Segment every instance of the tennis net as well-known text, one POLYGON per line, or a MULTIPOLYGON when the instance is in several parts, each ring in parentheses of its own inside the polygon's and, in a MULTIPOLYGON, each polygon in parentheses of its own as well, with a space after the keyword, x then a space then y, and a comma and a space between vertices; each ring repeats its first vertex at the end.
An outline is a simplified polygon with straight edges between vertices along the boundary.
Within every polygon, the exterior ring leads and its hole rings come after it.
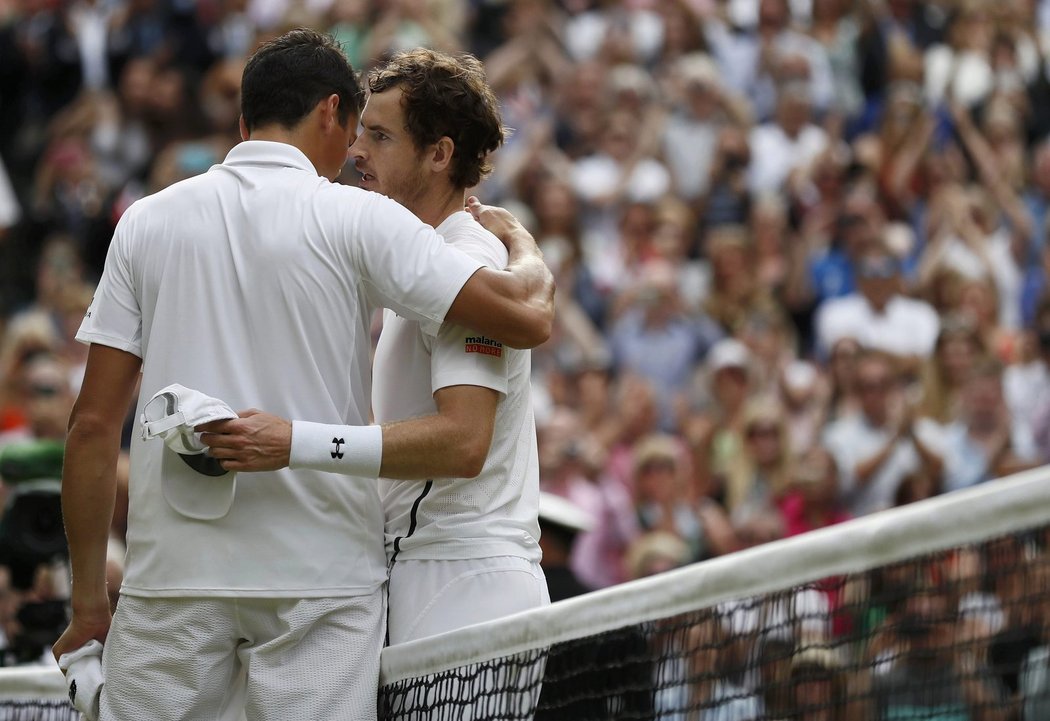
POLYGON ((1044 468, 608 589, 501 620, 387 649, 382 657, 380 715, 383 720, 642 719, 668 721, 913 721, 1049 721, 1050 705, 1050 469, 1044 468))
MULTIPOLYGON (((638 719, 676 721, 1050 721, 1050 471, 1047 467, 569 600, 504 619, 386 649, 381 664, 380 720, 470 721, 638 719)), ((72 720, 58 671, 0 670, 0 721, 72 720)))

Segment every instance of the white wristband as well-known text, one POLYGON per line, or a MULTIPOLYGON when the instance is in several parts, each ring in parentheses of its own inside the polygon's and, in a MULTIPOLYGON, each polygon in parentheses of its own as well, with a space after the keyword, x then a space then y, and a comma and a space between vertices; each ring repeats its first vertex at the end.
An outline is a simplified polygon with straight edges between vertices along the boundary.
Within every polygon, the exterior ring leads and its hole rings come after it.
POLYGON ((293 420, 289 467, 293 469, 299 468, 338 473, 346 475, 374 478, 379 478, 382 461, 382 429, 380 425, 358 426, 335 425, 293 420))

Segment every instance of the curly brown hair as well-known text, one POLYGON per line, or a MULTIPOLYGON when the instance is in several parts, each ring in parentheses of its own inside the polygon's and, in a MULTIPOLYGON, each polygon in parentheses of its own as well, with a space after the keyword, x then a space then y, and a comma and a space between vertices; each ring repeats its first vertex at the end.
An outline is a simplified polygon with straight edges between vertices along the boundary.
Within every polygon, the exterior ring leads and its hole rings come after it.
POLYGON ((370 92, 377 93, 401 87, 406 127, 417 148, 422 149, 447 136, 454 144, 450 179, 456 188, 471 188, 492 171, 487 157, 502 144, 507 132, 502 123, 497 99, 486 81, 483 66, 477 58, 469 54, 452 55, 421 48, 396 54, 388 61, 370 71, 368 81, 370 92))

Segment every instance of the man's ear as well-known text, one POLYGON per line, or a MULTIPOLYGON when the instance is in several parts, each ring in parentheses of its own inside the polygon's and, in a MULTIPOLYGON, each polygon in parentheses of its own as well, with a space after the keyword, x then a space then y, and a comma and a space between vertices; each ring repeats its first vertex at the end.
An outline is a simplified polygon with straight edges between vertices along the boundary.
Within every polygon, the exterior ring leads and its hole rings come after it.
POLYGON ((325 130, 329 130, 334 126, 339 126, 339 112, 340 100, 339 95, 333 93, 326 98, 320 101, 322 112, 322 124, 325 130))
POLYGON ((442 136, 437 142, 433 144, 429 159, 432 170, 436 172, 443 171, 449 167, 452 161, 455 148, 453 140, 447 136, 442 136))
POLYGON ((239 128, 240 136, 243 141, 247 141, 250 137, 250 133, 247 126, 243 114, 239 118, 239 128))

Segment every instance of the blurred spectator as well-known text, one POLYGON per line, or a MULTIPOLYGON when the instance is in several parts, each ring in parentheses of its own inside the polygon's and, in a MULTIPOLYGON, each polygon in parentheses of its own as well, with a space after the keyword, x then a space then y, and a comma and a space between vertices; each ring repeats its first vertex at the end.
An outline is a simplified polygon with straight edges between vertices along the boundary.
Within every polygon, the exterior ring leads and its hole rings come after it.
POLYGON ((751 199, 748 181, 749 168, 752 158, 748 127, 742 124, 725 126, 719 134, 716 152, 710 171, 710 188, 700 204, 705 228, 743 224, 747 219, 751 199))
POLYGON ((738 19, 744 27, 732 28, 712 19, 708 26, 708 38, 720 67, 729 85, 752 102, 760 119, 767 119, 772 114, 777 92, 773 85, 786 80, 801 80, 809 85, 813 105, 820 112, 827 110, 832 102, 834 87, 832 72, 823 46, 791 28, 790 8, 787 0, 759 0, 758 5, 757 28, 744 18, 738 19))
POLYGON ((634 580, 655 575, 684 566, 692 560, 693 556, 687 543, 676 534, 665 531, 650 531, 634 540, 628 549, 625 559, 628 579, 634 580))
POLYGON ((809 33, 824 49, 829 62, 834 90, 830 106, 841 122, 855 117, 861 112, 864 101, 860 83, 860 60, 858 52, 858 42, 860 31, 859 19, 849 14, 849 5, 841 0, 815 0, 812 4, 812 16, 809 33))
POLYGON ((839 472, 841 493, 850 513, 857 516, 892 507, 899 485, 910 475, 921 474, 931 479, 939 488, 944 463, 933 430, 920 421, 916 422, 911 409, 905 407, 900 387, 900 381, 890 358, 877 352, 868 352, 857 361, 856 380, 860 413, 833 421, 825 430, 824 443, 834 458, 839 472))
POLYGON ((920 415, 931 419, 945 426, 959 415, 959 394, 975 365, 989 354, 974 323, 964 316, 948 316, 942 318, 942 323, 932 355, 924 364, 921 376, 922 396, 918 409, 920 415))
POLYGON ((591 588, 601 588, 623 581, 623 556, 629 543, 640 533, 632 499, 627 488, 614 480, 603 476, 594 456, 601 451, 594 447, 593 441, 582 434, 576 413, 568 408, 557 408, 538 430, 541 473, 541 489, 564 497, 578 506, 594 520, 594 529, 580 534, 572 550, 571 568, 582 583, 591 588))
POLYGON ((636 288, 629 292, 626 309, 610 330, 610 341, 615 367, 621 372, 638 375, 648 380, 656 391, 662 427, 669 430, 673 425, 673 400, 686 386, 696 365, 722 333, 706 316, 697 314, 689 315, 682 308, 676 267, 665 261, 653 260, 644 266, 636 288))
POLYGON ((663 155, 672 174, 676 194, 687 201, 695 201, 705 195, 711 184, 712 167, 715 159, 721 130, 728 124, 743 125, 749 121, 747 108, 723 86, 717 66, 707 54, 696 53, 682 56, 674 66, 674 76, 680 96, 678 105, 668 119, 663 139, 663 155))
POLYGON ((396 52, 423 46, 446 52, 455 52, 462 49, 458 34, 461 19, 458 8, 454 4, 424 0, 392 0, 386 2, 378 18, 372 25, 368 39, 367 58, 384 58, 396 52))
POLYGON ((68 367, 59 357, 43 355, 36 357, 26 365, 24 379, 27 401, 26 408, 28 437, 38 439, 64 440, 69 416, 75 397, 70 381, 70 373, 68 367))
POLYGON ((787 250, 796 241, 790 226, 787 201, 775 193, 766 193, 755 198, 750 214, 749 225, 754 244, 757 275, 757 282, 774 297, 781 298, 788 273, 788 263, 787 250))
MULTIPOLYGON (((753 194, 781 191, 794 173, 804 168, 828 147, 828 139, 825 131, 812 123, 810 87, 803 83, 791 82, 778 87, 775 113, 771 120, 756 127, 751 133, 749 142, 753 158, 750 170, 749 186, 753 194)), ((781 0, 762 0, 766 2, 781 2, 781 0)))
POLYGON ((788 432, 782 409, 773 398, 755 397, 749 400, 743 411, 742 425, 744 446, 727 470, 726 481, 726 506, 734 525, 740 526, 755 515, 765 515, 773 512, 789 481, 791 459, 788 432))
POLYGON ((1013 418, 1003 396, 1002 366, 992 358, 974 364, 960 393, 961 405, 958 418, 946 429, 943 448, 945 463, 944 490, 957 490, 1037 465, 1037 450, 1028 425, 1013 418))
POLYGON ((617 109, 609 112, 602 121, 599 143, 596 151, 576 160, 572 172, 572 182, 578 196, 584 204, 584 221, 596 231, 608 233, 614 239, 617 213, 627 201, 652 203, 670 189, 671 177, 667 167, 654 157, 658 148, 658 138, 651 127, 642 126, 641 118, 624 110, 617 109))
MULTIPOLYGON (((757 628, 757 609, 750 606, 751 602, 743 601, 738 604, 724 603, 687 631, 686 647, 692 651, 687 659, 686 678, 700 678, 689 686, 689 696, 685 708, 706 708, 708 716, 719 721, 743 721, 759 717, 762 699, 748 688, 747 670, 753 653, 757 628)), ((671 705, 670 708, 681 708, 683 705, 671 705)), ((680 699, 669 699, 672 703, 680 699)))
POLYGON ((720 480, 724 494, 728 469, 742 451, 744 410, 750 391, 750 372, 751 354, 741 342, 733 338, 726 338, 715 344, 705 360, 705 366, 709 407, 705 411, 715 424, 711 429, 711 469, 720 480))
POLYGON ((856 290, 855 266, 861 255, 877 244, 885 223, 884 211, 878 201, 873 188, 867 183, 857 183, 846 190, 842 199, 841 210, 834 216, 834 207, 823 210, 829 217, 820 221, 824 227, 817 226, 809 231, 813 236, 804 240, 813 247, 808 258, 808 271, 813 300, 818 305, 829 299, 853 294, 856 290))
POLYGON ((779 507, 784 519, 785 536, 791 536, 836 524, 849 519, 850 515, 843 507, 840 499, 838 472, 833 458, 823 447, 817 446, 802 454, 793 467, 786 485, 785 491, 779 502, 779 507))
POLYGON ((835 342, 831 347, 828 365, 830 387, 829 409, 828 407, 829 421, 833 421, 859 412, 860 406, 859 394, 856 383, 856 374, 857 362, 863 351, 859 342, 853 337, 844 337, 835 342))
POLYGON ((819 440, 819 435, 827 420, 829 387, 814 364, 801 360, 793 360, 784 365, 778 380, 778 395, 787 423, 790 453, 797 456, 804 453, 813 447, 819 440))
POLYGON ((770 293, 770 288, 760 283, 754 271, 756 259, 753 239, 745 226, 725 224, 708 230, 705 241, 705 250, 711 266, 711 287, 705 306, 706 313, 728 333, 737 333, 753 313, 763 313, 769 316, 779 315, 779 308, 770 293))
POLYGON ((542 566, 547 583, 551 601, 554 602, 586 593, 589 589, 575 576, 570 567, 571 550, 578 533, 593 530, 594 520, 568 499, 546 492, 541 492, 539 504, 540 544, 543 555, 542 566))
POLYGON ((787 721, 791 716, 794 707, 792 683, 790 679, 793 657, 796 645, 794 639, 773 635, 762 637, 757 653, 757 661, 760 683, 763 718, 773 721, 787 721))
POLYGON ((797 653, 791 661, 790 677, 794 715, 790 717, 802 721, 844 721, 850 718, 862 718, 862 715, 848 716, 849 712, 857 713, 857 701, 853 702, 853 708, 847 705, 849 701, 846 676, 831 650, 817 647, 809 647, 797 653))
MULTIPOLYGON (((1022 664, 1019 680, 1019 690, 1023 703, 1021 721, 1035 721, 1050 715, 1050 597, 1041 594, 1038 598, 1031 600, 1036 607, 1038 638, 1038 645, 1029 651, 1022 664)), ((1032 581, 1035 588, 1045 588, 1050 586, 1050 565, 1046 564, 1045 549, 1042 558, 1033 561, 1032 568, 1034 575, 1032 581)))
POLYGON ((972 718, 984 721, 1006 721, 1009 717, 1004 690, 997 679, 980 660, 969 645, 953 642, 957 620, 957 608, 941 590, 920 588, 905 600, 896 627, 897 634, 904 643, 904 654, 895 659, 889 672, 875 677, 875 695, 878 718, 886 720, 897 718, 903 713, 919 713, 922 717, 944 721, 959 718, 972 718))
POLYGON ((1025 334, 1021 362, 1005 368, 1003 379, 1003 389, 1007 405, 1014 419, 1021 424, 1027 424, 1033 433, 1039 457, 1044 462, 1050 462, 1050 303, 1044 302, 1037 311, 1033 325, 1025 334))
POLYGON ((711 275, 709 263, 698 257, 698 241, 697 218, 687 204, 673 197, 666 197, 655 208, 655 225, 651 238, 651 258, 669 261, 677 270, 678 288, 683 310, 691 315, 702 311, 703 304, 710 292, 711 275))
POLYGON ((736 549, 736 538, 725 513, 720 506, 709 498, 701 498, 695 505, 683 488, 686 482, 684 450, 679 442, 667 435, 653 435, 640 440, 634 451, 635 469, 633 483, 635 490, 635 503, 641 528, 647 532, 661 531, 672 534, 685 544, 684 558, 679 564, 724 554, 736 549))
POLYGON ((819 307, 816 324, 818 348, 826 354, 834 343, 842 337, 855 337, 865 348, 876 349, 894 356, 905 373, 916 374, 922 361, 933 349, 939 329, 939 319, 934 309, 925 302, 902 296, 900 268, 899 261, 884 251, 872 250, 858 258, 856 269, 859 292, 839 298, 827 300, 819 307))

